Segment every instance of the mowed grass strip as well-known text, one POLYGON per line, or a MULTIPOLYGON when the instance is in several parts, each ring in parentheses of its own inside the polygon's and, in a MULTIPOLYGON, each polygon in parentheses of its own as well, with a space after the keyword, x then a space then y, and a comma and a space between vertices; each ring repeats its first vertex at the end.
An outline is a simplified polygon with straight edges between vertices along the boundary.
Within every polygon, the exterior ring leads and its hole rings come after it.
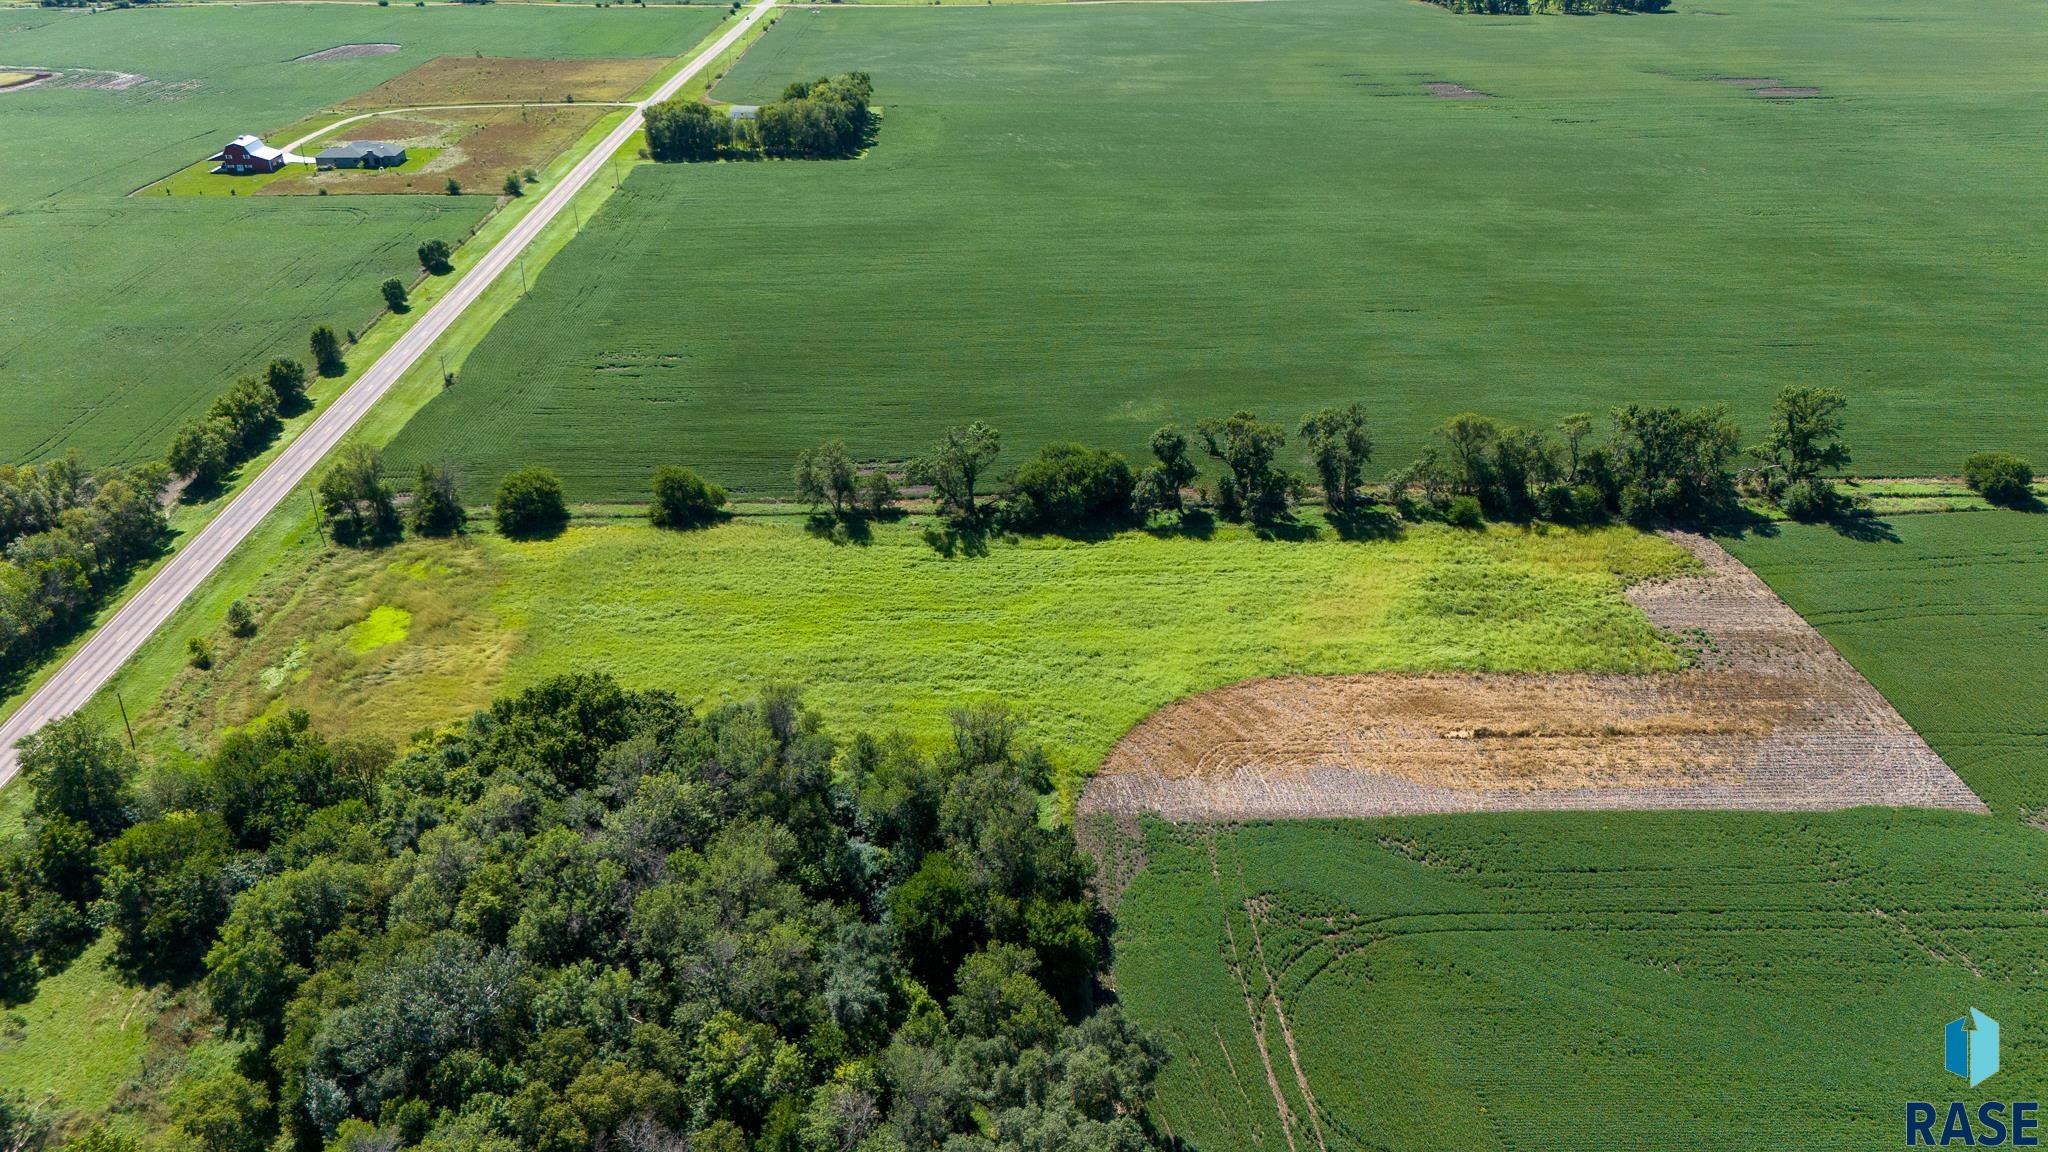
POLYGON ((1287 1148, 1275 1090, 1286 1098, 1296 1148, 1416 1150, 1870 1148, 1904 1145, 1903 1103, 1959 1096, 1941 1064, 1941 1028, 1974 1005, 2001 1022, 2004 1047, 1998 1099, 2035 1099, 2048 1084, 2036 975, 2048 955, 2048 923, 2039 896, 2048 843, 2036 830, 1953 813, 1869 810, 1823 815, 1693 814, 1556 814, 1182 828, 1147 823, 1144 867, 1116 905, 1118 1000, 1170 1048, 1154 1119, 1191 1149, 1287 1148), (1264 1017, 1265 1053, 1252 1032, 1253 1015, 1264 1017))
POLYGON ((863 459, 898 460, 922 450, 944 426, 985 417, 1007 432, 1013 462, 1041 441, 1066 436, 1138 453, 1155 426, 1251 407, 1286 423, 1323 404, 1362 401, 1373 410, 1381 468, 1406 464, 1436 422, 1467 408, 1531 423, 1623 402, 1728 403, 1754 436, 1783 384, 1825 383, 1849 394, 1857 468, 1872 473, 1951 473, 1968 450, 2001 444, 2048 456, 2041 407, 2048 191, 2020 140, 2048 134, 2033 47, 2048 31, 2048 10, 2022 2, 1735 0, 1671 17, 1567 20, 1467 17, 1405 0, 1304 0, 1282 4, 1151 4, 789 11, 714 90, 725 101, 771 99, 788 80, 868 69, 885 115, 875 149, 857 162, 651 166, 642 168, 396 447, 404 462, 452 458, 482 499, 502 472, 537 462, 558 469, 578 500, 636 497, 654 464, 676 460, 748 489, 783 491, 799 448, 841 435, 863 459), (1820 98, 1771 102, 1717 76, 1819 87, 1820 98), (1443 100, 1425 86, 1442 80, 1491 96, 1443 100))
POLYGON ((575 528, 554 541, 516 544, 485 536, 454 543, 410 543, 387 555, 300 550, 255 597, 266 620, 253 643, 218 639, 216 670, 180 672, 144 725, 145 736, 173 741, 283 707, 304 707, 346 729, 380 728, 394 736, 457 718, 497 694, 557 673, 603 669, 636 686, 666 686, 708 704, 773 683, 796 684, 830 721, 940 738, 953 708, 997 700, 1013 707, 1071 782, 1088 773, 1124 731, 1155 708, 1189 693, 1263 675, 1381 670, 1634 671, 1675 668, 1680 656, 1620 594, 1626 581, 1681 571, 1690 559, 1663 540, 1626 530, 1537 534, 1414 529, 1399 541, 1274 543, 1228 527, 1206 540, 1129 533, 1094 544, 1042 538, 992 544, 984 557, 942 557, 908 524, 879 527, 868 546, 832 545, 788 517, 739 521, 688 535, 637 527, 575 528), (366 648, 366 629, 386 638, 399 611, 410 615, 403 637, 366 648))
POLYGON ((1896 540, 1858 541, 1815 526, 1786 525, 1774 536, 1723 540, 1730 551, 1759 574, 1853 663, 1990 806, 2001 815, 2035 820, 2048 808, 2048 658, 2048 516, 2001 511, 1896 517, 1890 524, 1896 540))

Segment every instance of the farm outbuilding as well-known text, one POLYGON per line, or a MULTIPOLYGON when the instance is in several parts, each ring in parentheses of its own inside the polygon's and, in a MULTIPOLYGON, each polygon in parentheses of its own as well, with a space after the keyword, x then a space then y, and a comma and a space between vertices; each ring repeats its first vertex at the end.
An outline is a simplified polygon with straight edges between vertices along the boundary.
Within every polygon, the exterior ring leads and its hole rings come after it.
POLYGON ((280 149, 266 145, 258 136, 244 134, 235 138, 219 152, 207 159, 220 165, 213 171, 220 174, 244 175, 276 172, 295 159, 304 162, 280 149))
POLYGON ((401 145, 377 141, 349 141, 323 150, 314 157, 316 166, 321 169, 339 168, 346 169, 360 168, 373 169, 396 167, 406 162, 407 150, 401 145))
POLYGON ((735 104, 728 106, 727 110, 729 119, 734 120, 758 120, 759 110, 759 105, 745 105, 735 104))

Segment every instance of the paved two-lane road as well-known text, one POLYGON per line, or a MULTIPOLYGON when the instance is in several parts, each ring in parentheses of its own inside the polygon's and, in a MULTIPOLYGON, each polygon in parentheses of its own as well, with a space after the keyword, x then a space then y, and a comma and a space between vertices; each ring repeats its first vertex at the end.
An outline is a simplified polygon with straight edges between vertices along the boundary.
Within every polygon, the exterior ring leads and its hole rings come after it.
POLYGON ((45 682, 0 728, 0 786, 18 772, 17 741, 83 706, 230 554, 247 535, 300 484, 353 427, 515 260, 641 126, 643 108, 667 99, 732 46, 770 11, 777 0, 758 0, 743 17, 646 100, 596 146, 382 356, 333 402, 274 460, 45 682))

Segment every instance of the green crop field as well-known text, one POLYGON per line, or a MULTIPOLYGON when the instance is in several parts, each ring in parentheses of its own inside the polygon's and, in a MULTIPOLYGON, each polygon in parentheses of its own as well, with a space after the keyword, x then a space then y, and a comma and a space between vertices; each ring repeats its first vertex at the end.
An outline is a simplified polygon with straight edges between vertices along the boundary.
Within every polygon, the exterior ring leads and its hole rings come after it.
POLYGON ((1147 824, 1147 864, 1118 905, 1117 986, 1121 1001, 1172 1049, 1155 1117, 1193 1152, 1281 1148, 1355 1150, 1883 1148, 1904 1146, 1907 1100, 2035 1100, 2048 1085, 2037 982, 2048 952, 2043 896, 2048 840, 2031 827, 1950 813, 1861 811, 1826 815, 1614 814, 1500 816, 1199 828, 1147 824), (1975 1006, 2000 1021, 2004 1049, 2000 1079, 1970 1091, 1943 1070, 1943 1026, 1975 1006), (1297 1122, 1290 1142, 1283 1133, 1276 1091, 1297 1122), (1252 1021, 1263 1022, 1263 1058, 1252 1021))
POLYGON ((1857 468, 1873 473, 1953 472, 1965 451, 1997 444, 2048 455, 2042 423, 2047 184, 2024 141, 2048 135, 2038 60, 2048 9, 2022 0, 1684 0, 1666 17, 1555 19, 1466 17, 1405 0, 1308 0, 1281 3, 790 10, 715 90, 720 99, 759 101, 790 79, 855 67, 872 71, 885 117, 873 152, 859 161, 643 167, 397 445, 404 459, 453 459, 479 495, 509 466, 547 463, 579 498, 639 497, 656 463, 691 463, 742 487, 783 489, 797 448, 835 434, 871 460, 914 454, 944 425, 984 416, 1009 434, 1014 453, 1057 435, 1138 451, 1154 426, 1250 406, 1285 421, 1328 402, 1362 400, 1374 410, 1382 466, 1404 464, 1433 423, 1466 408, 1532 422, 1624 401, 1728 401, 1753 430, 1784 383, 1837 385, 1850 395, 1857 468), (1811 99, 1770 100, 1718 76, 1817 88, 1811 99), (1439 99, 1427 81, 1459 83, 1491 99, 1439 99))
POLYGON ((12 286, 0 301, 0 461, 15 462, 75 448, 93 461, 128 461, 156 454, 179 422, 199 411, 236 375, 280 353, 304 356, 307 331, 318 322, 360 327, 382 306, 375 287, 387 276, 416 274, 415 248, 423 238, 461 239, 490 207, 487 197, 259 198, 128 197, 128 192, 192 165, 238 133, 272 134, 440 54, 624 57, 680 54, 718 23, 715 11, 463 6, 226 5, 55 14, 23 11, 0 16, 0 60, 62 73, 44 84, 0 95, 0 264, 10 269, 12 286), (396 53, 307 63, 293 58, 348 43, 398 43, 396 53))
POLYGON ((799 517, 773 517, 683 535, 641 527, 576 528, 553 542, 514 544, 489 536, 366 554, 301 545, 250 596, 266 619, 253 642, 216 635, 220 656, 212 672, 180 671, 169 686, 131 686, 130 700, 155 692, 163 704, 140 721, 144 739, 204 735, 267 708, 304 707, 333 729, 373 727, 397 737, 460 717, 495 694, 564 671, 605 669, 629 684, 748 695, 767 683, 797 684, 830 721, 852 724, 880 715, 918 738, 943 734, 948 710, 988 699, 1010 704, 1073 782, 1143 715, 1180 696, 1259 675, 1389 670, 1631 670, 1675 667, 1679 657, 1619 593, 1627 580, 1679 570, 1690 559, 1664 541, 1626 529, 1538 534, 1417 528, 1398 541, 1273 543, 1229 527, 1206 540, 1129 533, 1097 544, 1041 539, 993 543, 985 556, 945 558, 908 525, 879 526, 869 546, 833 545, 806 532, 799 517))
POLYGON ((1725 541, 1733 553, 1758 572, 1870 679, 1975 791, 1999 814, 2030 819, 2048 809, 2048 752, 2041 735, 2048 727, 2048 517, 2007 512, 1896 517, 1891 524, 1898 541, 1856 541, 1818 527, 1787 525, 1777 537, 1725 541))
POLYGON ((1194 1149, 1276 1148, 1285 1142, 1250 1021, 1257 1010, 1299 1147, 1316 1146, 1301 1081, 1307 1081, 1328 1148, 1865 1148, 1903 1144, 1903 1103, 1956 1097, 1941 1068, 1940 1027, 1974 1005, 2002 1022, 2005 1051, 1999 1099, 2028 1099, 2041 1089, 2043 1042, 2028 1005, 2048 947, 2041 872, 2048 841, 2028 824, 2048 802, 2048 758, 2041 749, 2048 622, 2048 519, 2004 511, 1897 516, 1888 539, 1856 540, 1824 528, 1785 524, 1774 535, 1725 541, 1865 673, 2004 820, 1876 810, 1815 816, 1604 814, 1309 823, 1229 829, 1148 827, 1145 864, 1119 905, 1119 996, 1174 1049, 1159 1117, 1194 1149), (1285 1047, 1290 1033, 1302 1067, 1298 1080, 1285 1047))

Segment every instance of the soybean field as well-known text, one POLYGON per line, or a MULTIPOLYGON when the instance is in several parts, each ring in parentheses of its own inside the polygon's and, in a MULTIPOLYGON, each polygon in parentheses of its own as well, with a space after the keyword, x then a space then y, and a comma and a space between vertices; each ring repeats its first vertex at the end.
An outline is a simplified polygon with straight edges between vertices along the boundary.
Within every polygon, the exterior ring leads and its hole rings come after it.
POLYGON ((2042 903, 2048 844, 2035 829, 1959 814, 1868 809, 1824 816, 1692 814, 1493 816, 1220 827, 1146 824, 1143 849, 1149 861, 1118 904, 1117 987, 1122 1003, 1172 1049, 1155 1118, 1188 1149, 1863 1148, 1902 1146, 1907 1100, 2036 1099, 2045 1084, 2037 972, 2048 959, 2048 917, 2042 903), (1970 1093, 1943 1069, 1943 1027, 1973 1006, 2002 1022, 2001 1079, 1970 1093))
POLYGON ((2030 141, 2048 134, 2037 63, 2048 11, 2020 0, 1681 1, 1670 15, 1576 19, 1464 16, 1405 0, 1306 0, 1284 3, 790 9, 714 90, 717 99, 757 103, 790 81, 859 67, 872 73, 883 117, 874 148, 858 161, 644 165, 468 362, 461 385, 427 408, 396 444, 397 463, 450 458, 480 499, 509 468, 540 463, 560 471, 574 500, 639 499, 654 465, 683 462, 740 487, 782 492, 798 448, 838 435, 864 460, 900 460, 923 449, 944 426, 985 417, 1020 455, 1054 437, 1140 452, 1154 427, 1249 407, 1285 423, 1330 402, 1364 401, 1374 414, 1378 470, 1406 464, 1435 423, 1466 409, 1534 423, 1622 402, 1727 403, 1754 434, 1783 384, 1829 384, 1849 394, 1858 471, 1874 474, 1952 473, 1964 452, 1999 445, 2043 455, 2044 231, 2048 183, 2030 141))

